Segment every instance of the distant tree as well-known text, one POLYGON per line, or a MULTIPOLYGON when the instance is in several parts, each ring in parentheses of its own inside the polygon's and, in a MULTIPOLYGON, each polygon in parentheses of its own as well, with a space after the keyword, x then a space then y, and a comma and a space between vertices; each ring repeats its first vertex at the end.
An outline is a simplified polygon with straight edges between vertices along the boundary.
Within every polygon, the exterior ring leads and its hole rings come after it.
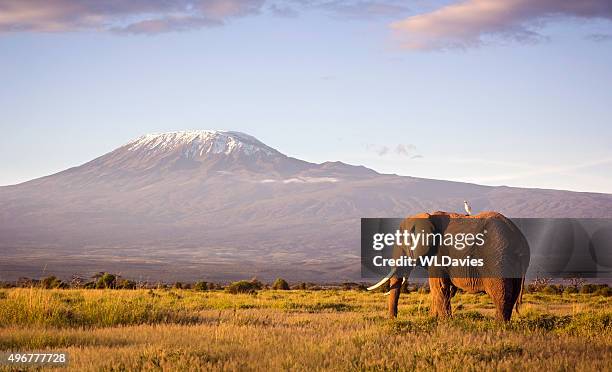
POLYGON ((70 287, 73 288, 81 288, 85 283, 85 279, 75 274, 73 275, 72 276, 70 282, 70 287))
POLYGON ((533 281, 528 287, 530 291, 536 292, 540 292, 541 291, 546 287, 550 285, 553 279, 548 277, 536 277, 533 281))
POLYGON ((288 282, 281 278, 277 278, 274 282, 272 286, 272 289, 277 290, 289 290, 290 288, 288 282))
POLYGON ((54 276, 49 276, 40 281, 40 286, 45 289, 65 288, 67 286, 62 281, 54 276))
POLYGON ((557 294, 560 292, 558 287, 554 285, 550 285, 550 284, 546 286, 541 290, 541 291, 546 294, 557 294))
POLYGON ((206 291, 210 288, 208 288, 208 283, 205 281, 199 281, 194 284, 193 289, 197 291, 206 291))
POLYGON ((88 289, 95 289, 97 286, 97 282, 95 281, 89 281, 83 285, 83 288, 88 289))
POLYGON ((148 283, 147 282, 142 280, 138 280, 136 283, 136 289, 146 289, 148 287, 148 283))
POLYGON ((572 277, 564 279, 571 285, 571 286, 577 289, 581 287, 585 282, 586 281, 582 278, 578 277, 572 277))
POLYGON ((594 292, 597 295, 608 297, 612 296, 612 288, 606 285, 602 285, 601 287, 594 292))
POLYGON ((120 279, 122 280, 118 280, 116 286, 117 289, 136 289, 137 285, 137 283, 131 280, 125 279, 120 279))
POLYGON ((116 284, 116 276, 112 274, 108 273, 104 273, 103 275, 99 277, 96 284, 96 288, 101 289, 110 289, 115 288, 116 284))
POLYGON ((39 281, 37 280, 25 277, 20 277, 17 281, 17 286, 23 288, 34 287, 34 286, 38 285, 39 281))
POLYGON ((254 294, 259 290, 263 288, 263 284, 255 278, 249 281, 245 280, 234 282, 227 286, 225 290, 230 293, 234 294, 243 293, 247 293, 254 294))
POLYGON ((584 284, 580 289, 580 293, 584 294, 588 294, 593 293, 598 289, 596 285, 592 284, 584 284))
POLYGON ((567 286, 566 288, 565 286, 563 293, 566 295, 570 294, 574 294, 578 293, 578 289, 576 287, 572 286, 567 286))
POLYGON ((174 289, 183 289, 183 283, 179 282, 175 282, 173 286, 174 289))
POLYGON ((100 278, 106 274, 106 272, 99 272, 95 274, 91 277, 96 281, 100 278))

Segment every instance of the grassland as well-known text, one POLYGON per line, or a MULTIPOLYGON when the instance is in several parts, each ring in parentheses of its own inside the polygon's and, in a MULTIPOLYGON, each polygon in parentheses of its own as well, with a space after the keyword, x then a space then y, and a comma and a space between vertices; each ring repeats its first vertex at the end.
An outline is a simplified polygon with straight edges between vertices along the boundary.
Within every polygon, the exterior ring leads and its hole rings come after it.
POLYGON ((428 316, 429 296, 423 293, 402 294, 399 318, 393 322, 386 319, 385 299, 381 294, 338 290, 314 291, 302 290, 282 291, 264 290, 254 294, 230 294, 219 291, 198 292, 191 290, 52 290, 15 288, 0 290, 0 351, 46 350, 69 351, 71 360, 68 367, 70 371, 195 370, 487 370, 610 370, 612 365, 612 297, 582 294, 526 294, 521 316, 515 316, 510 324, 499 324, 492 319, 493 307, 487 295, 460 294, 453 299, 454 318, 442 321, 428 316))

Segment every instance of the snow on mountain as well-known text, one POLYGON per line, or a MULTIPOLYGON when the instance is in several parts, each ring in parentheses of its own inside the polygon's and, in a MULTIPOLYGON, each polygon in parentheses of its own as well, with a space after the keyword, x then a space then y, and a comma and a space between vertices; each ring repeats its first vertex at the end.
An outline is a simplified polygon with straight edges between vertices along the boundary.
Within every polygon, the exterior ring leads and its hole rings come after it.
POLYGON ((204 156, 206 154, 223 154, 228 155, 237 153, 241 153, 245 155, 262 154, 269 156, 280 155, 279 152, 265 145, 254 137, 240 132, 213 130, 194 130, 190 131, 180 131, 161 133, 148 134, 140 137, 128 144, 128 151, 143 151, 152 154, 176 150, 180 150, 185 157, 190 159, 204 156))

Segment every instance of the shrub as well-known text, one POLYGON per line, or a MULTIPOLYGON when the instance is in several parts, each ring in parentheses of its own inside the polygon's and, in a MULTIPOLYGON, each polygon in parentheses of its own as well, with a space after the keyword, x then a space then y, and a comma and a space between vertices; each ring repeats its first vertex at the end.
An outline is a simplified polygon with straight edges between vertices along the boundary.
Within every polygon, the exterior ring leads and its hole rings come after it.
POLYGON ((227 288, 226 286, 226 291, 232 294, 245 293, 250 293, 252 294, 263 288, 263 284, 257 280, 254 279, 249 281, 243 280, 231 283, 227 288))
POLYGON ((594 292, 597 290, 597 286, 592 284, 586 284, 582 286, 580 290, 580 293, 585 294, 589 294, 594 292))
POLYGON ((183 283, 179 282, 175 282, 173 286, 174 289, 183 289, 183 283))
POLYGON ((608 296, 612 296, 612 290, 610 287, 606 286, 604 287, 602 286, 594 292, 594 294, 608 297, 608 296))
POLYGON ((573 286, 569 286, 564 289, 564 294, 574 294, 579 292, 577 288, 573 286))
POLYGON ((106 273, 104 273, 104 274, 100 276, 96 284, 96 288, 101 289, 106 289, 115 288, 116 284, 116 276, 112 274, 106 273))
POLYGON ((559 292, 559 288, 554 285, 546 285, 542 290, 543 293, 548 294, 558 294, 559 292))
POLYGON ((40 281, 40 285, 42 288, 47 289, 63 288, 67 287, 65 283, 64 283, 59 279, 54 276, 49 276, 40 281))
POLYGON ((136 288, 136 284, 134 281, 126 279, 122 279, 116 284, 116 288, 121 289, 134 289, 136 288))
POLYGON ((561 316, 552 314, 527 313, 522 317, 518 318, 515 323, 512 323, 511 326, 517 329, 525 329, 533 331, 536 330, 544 330, 549 331, 562 328, 568 325, 571 321, 572 317, 568 315, 561 316))
POLYGON ((207 291, 208 289, 208 283, 204 281, 199 281, 194 284, 193 289, 197 291, 207 291))
POLYGON ((94 289, 96 288, 96 284, 98 284, 94 281, 90 281, 90 282, 85 283, 83 287, 86 289, 94 289))
POLYGON ((274 282, 272 286, 272 289, 277 290, 288 290, 290 289, 289 284, 285 280, 281 278, 277 278, 274 282))

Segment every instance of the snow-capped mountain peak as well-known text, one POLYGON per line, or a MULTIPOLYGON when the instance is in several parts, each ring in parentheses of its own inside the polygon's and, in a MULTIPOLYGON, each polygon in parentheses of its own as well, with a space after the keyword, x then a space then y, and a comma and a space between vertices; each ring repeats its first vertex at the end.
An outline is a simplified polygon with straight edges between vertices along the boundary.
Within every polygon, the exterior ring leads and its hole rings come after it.
POLYGON ((221 154, 230 155, 235 154, 252 155, 257 154, 266 156, 281 155, 278 151, 266 145, 254 137, 240 132, 217 130, 191 130, 189 131, 180 131, 148 134, 138 138, 127 145, 127 150, 134 152, 144 152, 148 154, 154 154, 180 151, 185 158, 195 158, 204 156, 207 154, 221 154))

